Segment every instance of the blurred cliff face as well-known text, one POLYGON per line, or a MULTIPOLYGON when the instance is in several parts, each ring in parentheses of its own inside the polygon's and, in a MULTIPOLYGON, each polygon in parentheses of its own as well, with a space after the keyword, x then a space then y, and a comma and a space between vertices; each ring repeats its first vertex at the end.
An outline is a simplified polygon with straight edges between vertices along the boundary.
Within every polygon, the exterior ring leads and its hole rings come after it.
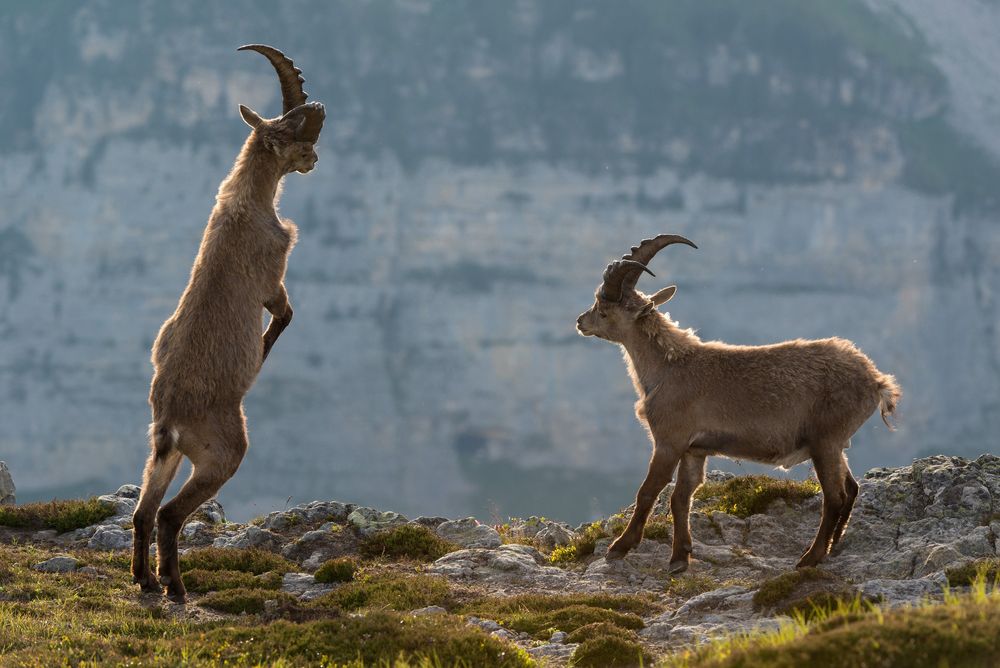
POLYGON ((702 250, 654 262, 659 281, 679 284, 671 315, 703 336, 747 344, 835 335, 851 338, 905 387, 900 430, 891 436, 873 422, 860 432, 850 453, 855 468, 900 464, 928 452, 975 453, 993 448, 1000 421, 1000 345, 996 257, 1000 250, 998 145, 988 99, 1000 93, 1000 75, 969 54, 994 52, 1000 8, 950 2, 947 17, 933 2, 815 8, 791 0, 614 4, 569 2, 300 2, 214 6, 149 1, 127 5, 10 5, 0 13, 0 197, 0 453, 16 474, 21 500, 106 491, 138 478, 144 456, 150 343, 181 292, 215 193, 246 133, 237 104, 277 115, 281 103, 271 74, 236 54, 235 46, 252 41, 274 43, 308 71, 310 97, 328 103, 321 164, 311 175, 288 182, 283 212, 301 227, 287 279, 297 316, 247 400, 252 450, 222 499, 238 520, 293 501, 336 498, 412 513, 544 514, 574 521, 627 504, 648 458, 649 443, 632 416, 633 393, 618 353, 573 331, 608 260, 643 237, 671 231, 693 238, 702 250))

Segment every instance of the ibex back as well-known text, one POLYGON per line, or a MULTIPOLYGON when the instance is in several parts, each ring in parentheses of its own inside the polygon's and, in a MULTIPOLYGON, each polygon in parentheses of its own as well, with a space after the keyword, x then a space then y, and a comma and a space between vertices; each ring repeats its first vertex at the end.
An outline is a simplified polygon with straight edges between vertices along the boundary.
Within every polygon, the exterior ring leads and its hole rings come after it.
POLYGON ((283 282, 288 254, 296 241, 295 224, 279 218, 275 209, 283 176, 291 172, 308 173, 318 160, 314 148, 326 114, 322 104, 306 102, 299 70, 278 50, 260 44, 240 47, 261 52, 277 70, 283 97, 283 116, 267 120, 241 104, 240 113, 252 130, 229 175, 221 184, 188 284, 173 315, 163 325, 151 351, 154 371, 149 399, 152 411, 150 430, 151 452, 144 471, 142 492, 134 515, 133 578, 146 592, 161 592, 164 584, 171 599, 181 602, 186 594, 178 566, 177 537, 186 518, 204 502, 213 497, 239 466, 249 445, 242 402, 277 338, 292 319, 292 311, 283 282), (182 459, 186 455, 192 463, 192 473, 175 498, 156 511, 182 459), (149 562, 149 548, 154 519, 157 525, 158 579, 153 576, 149 562), (261 319, 264 307, 272 314, 270 323, 262 336, 261 319))
POLYGON ((637 494, 634 512, 623 534, 609 547, 608 558, 621 558, 640 542, 646 520, 659 494, 677 470, 677 483, 670 500, 674 531, 670 568, 673 573, 687 569, 692 549, 689 516, 692 495, 704 481, 706 457, 716 455, 787 467, 812 459, 823 493, 823 516, 815 539, 797 564, 808 567, 819 563, 843 534, 859 489, 844 455, 853 434, 879 407, 884 421, 892 413, 901 394, 894 377, 880 372, 851 342, 841 339, 797 340, 766 346, 736 346, 714 341, 703 342, 655 309, 673 297, 677 287, 669 286, 648 297, 634 287, 656 253, 670 244, 696 245, 679 235, 662 235, 645 241, 606 268, 594 305, 577 319, 579 333, 616 342, 624 348, 629 372, 639 398, 635 412, 653 439, 653 453, 646 478, 637 494))

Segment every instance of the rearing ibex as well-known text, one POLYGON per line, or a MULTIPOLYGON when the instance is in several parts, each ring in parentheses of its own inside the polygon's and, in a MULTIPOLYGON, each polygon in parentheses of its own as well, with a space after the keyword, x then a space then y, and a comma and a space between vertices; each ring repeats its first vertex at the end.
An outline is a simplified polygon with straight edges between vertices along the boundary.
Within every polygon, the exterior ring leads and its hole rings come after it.
POLYGON ((241 104, 240 113, 252 130, 227 178, 221 183, 187 286, 174 313, 163 325, 151 351, 154 370, 149 399, 152 411, 150 454, 144 470, 142 491, 133 519, 134 532, 133 577, 144 591, 161 592, 164 583, 172 600, 183 601, 186 593, 178 567, 177 537, 186 518, 217 491, 236 472, 248 446, 242 401, 277 338, 292 319, 292 311, 283 282, 288 254, 297 239, 294 223, 279 218, 275 209, 283 176, 294 171, 308 173, 318 160, 314 148, 326 115, 322 103, 307 103, 300 71, 278 50, 261 44, 240 47, 264 54, 277 71, 283 98, 283 116, 268 120, 241 104), (184 455, 192 461, 192 474, 174 499, 156 511, 184 455), (149 546, 154 517, 157 524, 158 580, 152 575, 149 562, 149 546), (261 320, 264 307, 272 318, 262 337, 261 320))
POLYGON ((646 521, 657 498, 677 468, 677 483, 670 500, 674 531, 670 571, 679 573, 688 567, 692 548, 689 514, 692 496, 704 480, 707 456, 721 456, 789 467, 811 458, 823 492, 823 516, 815 540, 798 562, 798 567, 817 565, 840 538, 848 522, 859 488, 849 469, 844 452, 857 429, 880 407, 883 421, 893 412, 901 393, 893 376, 881 373, 851 342, 842 339, 796 340, 765 346, 736 346, 714 341, 704 342, 655 309, 675 295, 676 286, 667 287, 648 297, 634 289, 639 277, 658 251, 675 242, 697 247, 680 235, 661 235, 633 247, 630 254, 606 267, 594 306, 577 319, 579 333, 621 344, 638 398, 636 413, 654 442, 647 477, 638 491, 634 512, 623 534, 609 546, 608 558, 621 558, 640 542, 646 521))

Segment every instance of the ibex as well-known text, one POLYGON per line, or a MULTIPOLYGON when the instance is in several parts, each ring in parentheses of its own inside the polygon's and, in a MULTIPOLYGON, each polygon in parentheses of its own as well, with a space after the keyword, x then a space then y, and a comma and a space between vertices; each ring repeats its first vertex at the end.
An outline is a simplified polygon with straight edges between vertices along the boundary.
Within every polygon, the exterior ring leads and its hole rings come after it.
POLYGON ((622 345, 629 373, 638 396, 635 413, 653 440, 653 452, 646 477, 637 493, 634 511, 623 533, 609 547, 607 559, 622 558, 641 541, 644 527, 655 501, 677 468, 677 483, 670 499, 674 531, 669 569, 673 574, 687 570, 692 550, 689 517, 692 496, 704 480, 707 456, 718 456, 764 463, 787 468, 811 458, 823 493, 822 519, 815 539, 797 563, 798 568, 819 564, 841 537, 848 522, 859 488, 844 454, 851 437, 879 406, 886 425, 902 393, 893 376, 881 373, 853 343, 842 339, 794 340, 766 346, 737 346, 715 341, 703 342, 690 330, 684 329, 656 309, 673 297, 677 286, 669 286, 648 297, 635 289, 639 277, 659 250, 676 242, 697 248, 691 241, 678 235, 662 235, 643 241, 627 255, 607 266, 593 306, 578 318, 577 329, 583 336, 594 336, 622 345))
POLYGON ((322 103, 307 103, 300 70, 279 51, 265 45, 246 45, 239 50, 253 50, 265 55, 277 71, 283 98, 283 116, 268 120, 240 104, 240 114, 252 129, 229 175, 221 184, 187 286, 173 315, 162 325, 152 349, 153 376, 149 398, 152 411, 150 430, 151 452, 145 466, 141 495, 134 516, 133 580, 146 592, 161 592, 164 584, 171 599, 183 603, 186 593, 178 567, 177 537, 185 519, 234 475, 249 445, 242 402, 276 340, 293 318, 284 282, 288 254, 296 241, 296 228, 291 221, 279 219, 276 208, 283 176, 291 172, 309 173, 318 159, 314 148, 326 115, 322 103), (192 473, 175 498, 156 511, 184 455, 192 462, 192 473), (152 575, 149 562, 149 546, 155 515, 159 581, 152 575), (272 317, 262 336, 262 314, 265 307, 272 317))

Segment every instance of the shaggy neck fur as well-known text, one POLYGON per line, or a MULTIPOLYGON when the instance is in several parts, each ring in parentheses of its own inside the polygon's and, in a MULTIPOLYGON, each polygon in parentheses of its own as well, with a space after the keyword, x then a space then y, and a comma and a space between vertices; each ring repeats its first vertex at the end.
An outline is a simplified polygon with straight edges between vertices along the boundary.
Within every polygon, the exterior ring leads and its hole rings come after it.
POLYGON ((636 322, 631 334, 622 344, 629 374, 640 397, 645 397, 656 390, 656 386, 650 386, 652 378, 662 378, 662 371, 664 364, 681 360, 703 344, 691 329, 682 329, 665 315, 655 310, 636 322))
POLYGON ((219 204, 231 204, 240 208, 247 207, 276 208, 281 192, 281 184, 284 174, 279 165, 277 156, 265 147, 255 132, 249 136, 236 160, 233 169, 220 186, 218 200, 219 204))

